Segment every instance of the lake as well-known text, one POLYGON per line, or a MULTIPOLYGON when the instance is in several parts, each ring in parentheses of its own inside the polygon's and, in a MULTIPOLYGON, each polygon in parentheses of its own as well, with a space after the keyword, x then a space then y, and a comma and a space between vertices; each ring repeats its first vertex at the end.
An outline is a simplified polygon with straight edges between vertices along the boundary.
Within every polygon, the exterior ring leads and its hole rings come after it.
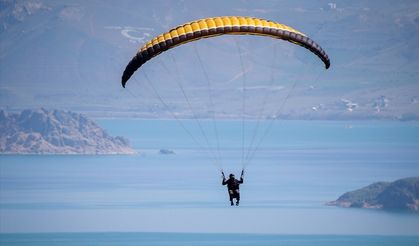
POLYGON ((404 177, 419 176, 419 122, 374 121, 277 121, 272 125, 268 122, 226 120, 214 122, 210 120, 197 122, 193 120, 157 120, 101 119, 97 122, 112 135, 120 135, 128 138, 139 153, 131 156, 115 155, 104 156, 0 155, 0 243, 6 245, 96 245, 101 245, 103 238, 108 238, 109 245, 132 245, 140 240, 145 245, 167 245, 167 238, 175 245, 195 245, 198 239, 205 245, 213 245, 222 242, 243 242, 239 245, 269 245, 274 242, 287 245, 311 245, 313 241, 320 245, 395 245, 416 245, 419 241, 419 214, 357 209, 348 209, 326 206, 326 202, 337 199, 344 192, 360 188, 377 181, 393 181, 404 177), (243 166, 246 166, 245 182, 241 187, 242 200, 239 207, 229 205, 227 190, 221 184, 220 167, 228 174, 232 172, 238 176, 243 166), (174 150, 174 155, 159 154, 160 149, 174 150))

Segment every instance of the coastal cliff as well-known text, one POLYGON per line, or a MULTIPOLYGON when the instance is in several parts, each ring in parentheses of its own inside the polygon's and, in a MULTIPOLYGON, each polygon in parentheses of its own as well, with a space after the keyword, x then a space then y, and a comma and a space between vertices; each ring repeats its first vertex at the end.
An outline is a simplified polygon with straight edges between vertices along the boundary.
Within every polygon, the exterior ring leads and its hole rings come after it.
POLYGON ((336 200, 326 204, 328 205, 344 207, 369 208, 374 208, 390 210, 398 210, 419 211, 419 177, 412 177, 393 181, 395 182, 380 182, 374 183, 363 188, 345 193, 336 200))
POLYGON ((72 112, 59 110, 53 110, 39 109, 37 110, 25 110, 19 113, 10 113, 0 110, 0 153, 3 154, 134 154, 135 150, 130 147, 128 140, 122 137, 113 137, 109 135, 98 125, 84 115, 72 112))

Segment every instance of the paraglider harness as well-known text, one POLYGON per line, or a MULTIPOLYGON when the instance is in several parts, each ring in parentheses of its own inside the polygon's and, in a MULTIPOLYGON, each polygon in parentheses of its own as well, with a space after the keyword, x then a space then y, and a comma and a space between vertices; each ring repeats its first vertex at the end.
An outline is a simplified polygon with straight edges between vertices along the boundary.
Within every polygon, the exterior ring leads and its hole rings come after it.
POLYGON ((233 199, 236 199, 236 205, 239 205, 240 197, 240 192, 239 187, 243 182, 244 170, 242 170, 240 178, 240 180, 235 179, 233 174, 230 174, 228 180, 226 180, 225 175, 223 171, 221 171, 223 180, 222 183, 222 185, 227 185, 231 205, 233 205, 233 199))

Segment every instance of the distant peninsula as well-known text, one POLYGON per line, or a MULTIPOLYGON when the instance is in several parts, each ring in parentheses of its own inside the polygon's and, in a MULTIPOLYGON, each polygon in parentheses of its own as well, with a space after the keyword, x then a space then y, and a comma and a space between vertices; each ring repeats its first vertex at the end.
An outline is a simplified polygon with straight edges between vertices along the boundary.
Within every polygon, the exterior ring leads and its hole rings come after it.
POLYGON ((398 180, 392 182, 377 182, 357 190, 348 192, 339 197, 336 201, 329 202, 328 205, 344 207, 367 208, 371 208, 391 210, 419 211, 419 177, 412 177, 398 180))
POLYGON ((25 110, 19 113, 8 113, 0 109, 0 154, 134 154, 135 150, 130 146, 128 140, 122 137, 113 137, 109 135, 98 125, 93 121, 81 114, 68 111, 39 109, 37 110, 25 110))

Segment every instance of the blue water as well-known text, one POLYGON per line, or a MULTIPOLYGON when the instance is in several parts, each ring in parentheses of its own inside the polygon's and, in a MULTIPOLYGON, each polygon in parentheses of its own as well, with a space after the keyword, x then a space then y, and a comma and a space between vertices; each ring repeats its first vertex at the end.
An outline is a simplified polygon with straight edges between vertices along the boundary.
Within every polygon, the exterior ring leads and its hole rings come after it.
MULTIPOLYGON (((139 241, 146 245, 166 245, 164 240, 168 238, 179 245, 193 245, 199 239, 206 245, 240 242, 240 245, 266 245, 281 243, 285 245, 324 245, 348 244, 355 245, 410 245, 418 242, 419 214, 356 209, 347 209, 325 206, 325 202, 333 200, 346 191, 356 189, 377 181, 389 181, 411 176, 419 176, 419 122, 390 122, 368 121, 349 122, 305 121, 281 121, 274 124, 247 166, 240 207, 229 207, 227 191, 221 184, 219 168, 238 174, 251 145, 257 122, 247 122, 242 130, 242 121, 218 121, 215 128, 211 120, 201 122, 205 137, 194 121, 107 119, 97 121, 112 135, 121 135, 130 139, 134 147, 139 151, 139 155, 81 156, 38 156, 34 155, 16 156, 0 156, 0 219, 1 245, 104 245, 104 237, 112 245, 130 245, 139 241), (161 148, 174 150, 176 155, 162 155, 158 153, 161 148), (142 232, 124 234, 103 232, 142 232), (195 141, 183 128, 188 129, 195 141)), ((269 124, 259 124, 256 139, 260 137, 269 124)))
POLYGON ((9 245, 22 246, 29 245, 33 246, 66 245, 87 245, 91 246, 98 245, 123 245, 127 246, 134 245, 162 246, 171 245, 180 245, 184 246, 201 245, 205 246, 214 245, 240 245, 249 246, 258 245, 262 246, 273 245, 300 246, 310 245, 333 246, 337 245, 346 246, 351 246, 355 245, 360 246, 366 245, 389 246, 397 245, 410 246, 416 246, 419 242, 419 237, 409 236, 348 236, 326 235, 274 235, 252 234, 207 234, 197 233, 193 234, 177 233, 48 233, 42 234, 4 234, 0 235, 0 241, 1 245, 9 245))

